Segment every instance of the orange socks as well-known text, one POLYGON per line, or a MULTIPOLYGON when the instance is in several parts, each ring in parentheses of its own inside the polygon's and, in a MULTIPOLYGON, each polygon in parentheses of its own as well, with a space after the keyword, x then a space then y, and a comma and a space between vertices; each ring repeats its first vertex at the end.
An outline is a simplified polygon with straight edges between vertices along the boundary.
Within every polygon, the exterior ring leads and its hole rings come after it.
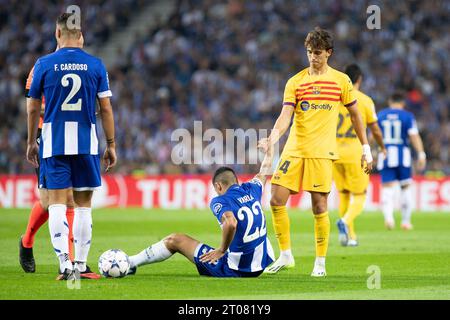
POLYGON ((33 206, 31 212, 25 235, 23 236, 22 243, 25 248, 29 248, 33 247, 34 241, 34 237, 36 233, 39 229, 48 219, 49 216, 48 211, 43 209, 39 201, 36 201, 33 206))
POLYGON ((74 241, 73 230, 74 212, 74 208, 72 208, 68 207, 66 211, 66 216, 69 227, 69 238, 68 236, 69 242, 69 256, 71 261, 74 261, 73 243, 74 241))

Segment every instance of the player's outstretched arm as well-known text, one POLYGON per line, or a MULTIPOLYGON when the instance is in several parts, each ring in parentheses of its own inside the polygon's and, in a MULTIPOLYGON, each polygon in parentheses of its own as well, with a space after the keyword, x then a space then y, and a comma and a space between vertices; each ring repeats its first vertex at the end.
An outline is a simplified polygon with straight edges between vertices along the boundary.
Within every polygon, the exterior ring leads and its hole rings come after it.
POLYGON ((383 138, 381 130, 378 125, 378 122, 374 122, 369 124, 368 125, 370 130, 375 140, 380 148, 382 153, 383 153, 384 157, 386 157, 387 153, 383 140, 383 138))
POLYGON ((38 147, 36 141, 38 127, 39 123, 39 119, 41 111, 41 100, 32 98, 27 98, 27 124, 28 128, 27 147, 26 159, 36 168, 39 166, 38 161, 38 147))
POLYGON ((227 251, 233 239, 236 232, 237 226, 237 221, 232 212, 227 210, 222 216, 221 220, 222 224, 222 241, 220 247, 205 254, 200 257, 200 262, 208 262, 213 263, 220 259, 227 251))
POLYGON ((273 145, 269 145, 266 153, 262 162, 259 173, 254 177, 258 179, 262 182, 262 185, 264 185, 266 181, 267 177, 267 176, 272 174, 273 151, 274 148, 273 145))
POLYGON ((422 172, 425 168, 426 164, 426 154, 424 151, 423 143, 421 138, 419 134, 417 133, 415 134, 410 134, 410 137, 411 143, 418 155, 418 170, 422 172))
POLYGON ((107 146, 104 153, 103 158, 104 163, 106 167, 105 171, 110 171, 108 170, 116 165, 117 159, 115 148, 115 138, 114 117, 112 108, 109 97, 103 98, 98 98, 100 109, 100 116, 102 120, 102 124, 104 132, 107 142, 107 146))
POLYGON ((363 122, 359 111, 357 107, 357 103, 347 107, 350 114, 351 120, 355 131, 362 145, 363 149, 363 155, 361 161, 361 167, 364 167, 364 162, 367 164, 364 170, 368 175, 372 169, 372 164, 373 160, 371 152, 363 122))
POLYGON ((289 127, 294 109, 294 107, 289 105, 284 105, 281 113, 276 121, 271 133, 268 138, 261 139, 258 143, 258 148, 262 149, 263 153, 267 153, 269 146, 275 145, 281 137, 282 137, 289 127))

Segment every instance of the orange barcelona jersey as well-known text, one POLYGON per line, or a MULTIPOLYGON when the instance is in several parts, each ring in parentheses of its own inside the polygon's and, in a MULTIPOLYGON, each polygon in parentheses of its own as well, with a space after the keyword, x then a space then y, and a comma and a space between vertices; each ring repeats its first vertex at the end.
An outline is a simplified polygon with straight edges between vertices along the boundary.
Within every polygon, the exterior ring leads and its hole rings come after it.
MULTIPOLYGON (((31 86, 31 84, 33 79, 34 69, 34 65, 32 69, 31 69, 27 78, 25 88, 26 92, 26 96, 28 99, 28 92, 31 86)), ((43 112, 45 109, 45 98, 43 95, 42 100, 41 111, 43 112)), ((43 123, 43 116, 41 113, 39 123, 39 127, 41 130, 43 123)))
POLYGON ((328 66, 327 70, 324 74, 318 75, 309 75, 309 68, 304 69, 288 80, 284 94, 283 106, 289 105, 294 107, 294 118, 290 130, 289 136, 283 151, 283 156, 287 156, 307 158, 339 159, 337 148, 336 137, 336 131, 339 115, 339 106, 342 104, 348 107, 356 103, 355 97, 353 93, 353 86, 351 81, 347 75, 328 66))

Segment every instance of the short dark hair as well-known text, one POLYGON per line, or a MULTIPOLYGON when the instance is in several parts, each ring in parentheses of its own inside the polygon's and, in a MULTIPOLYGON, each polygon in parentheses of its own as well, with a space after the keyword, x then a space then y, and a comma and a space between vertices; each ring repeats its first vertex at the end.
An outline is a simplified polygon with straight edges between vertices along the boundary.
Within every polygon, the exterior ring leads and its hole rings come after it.
POLYGON ((309 32, 305 40, 304 44, 306 48, 309 46, 313 49, 317 49, 321 50, 323 49, 327 50, 335 48, 334 47, 334 43, 333 38, 330 32, 319 27, 316 27, 314 30, 309 32))
POLYGON ((347 66, 346 67, 344 72, 348 75, 354 85, 358 80, 362 75, 362 71, 358 65, 356 64, 351 64, 347 66))
POLYGON ((214 183, 219 182, 225 185, 231 185, 237 183, 238 181, 237 177, 233 169, 224 166, 219 168, 215 171, 212 181, 214 183))
POLYGON ((405 94, 404 92, 400 90, 396 90, 393 94, 392 93, 389 99, 390 101, 395 103, 404 102, 405 100, 405 94))

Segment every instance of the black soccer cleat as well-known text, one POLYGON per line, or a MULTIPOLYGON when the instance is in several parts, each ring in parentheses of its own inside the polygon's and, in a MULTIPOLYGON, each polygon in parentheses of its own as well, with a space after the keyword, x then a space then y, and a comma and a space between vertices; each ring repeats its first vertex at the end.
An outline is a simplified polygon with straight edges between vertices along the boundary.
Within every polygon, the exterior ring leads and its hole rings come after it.
POLYGON ((23 245, 22 240, 23 236, 21 236, 19 240, 19 261, 22 268, 26 273, 34 273, 35 271, 35 262, 33 254, 33 249, 31 248, 25 248, 23 245))
POLYGON ((56 280, 62 281, 63 280, 65 281, 78 280, 80 279, 79 272, 69 269, 66 268, 64 271, 57 276, 56 280))
POLYGON ((137 271, 137 267, 130 267, 127 273, 127 275, 135 275, 137 271))

